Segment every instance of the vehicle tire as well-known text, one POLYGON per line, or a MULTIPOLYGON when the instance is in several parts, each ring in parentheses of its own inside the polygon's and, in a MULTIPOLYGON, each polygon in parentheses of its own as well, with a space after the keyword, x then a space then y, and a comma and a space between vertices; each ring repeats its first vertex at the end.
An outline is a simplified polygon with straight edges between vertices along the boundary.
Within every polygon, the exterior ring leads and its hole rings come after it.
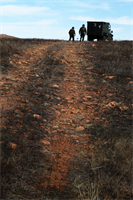
POLYGON ((104 40, 104 37, 102 36, 96 39, 99 41, 104 40))
POLYGON ((90 36, 88 36, 88 41, 93 41, 93 38, 90 36))

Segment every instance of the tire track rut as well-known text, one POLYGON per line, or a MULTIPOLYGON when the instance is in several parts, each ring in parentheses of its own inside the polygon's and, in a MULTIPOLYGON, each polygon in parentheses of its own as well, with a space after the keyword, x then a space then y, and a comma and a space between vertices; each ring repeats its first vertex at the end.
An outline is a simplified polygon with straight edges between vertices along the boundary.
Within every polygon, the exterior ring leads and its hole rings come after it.
MULTIPOLYGON (((47 128, 51 134, 49 141, 50 143, 47 148, 52 152, 52 155, 49 162, 53 163, 52 167, 52 171, 47 174, 46 177, 49 177, 50 180, 48 184, 44 181, 43 185, 50 185, 51 187, 55 187, 61 190, 70 183, 69 180, 68 173, 82 160, 86 159, 87 155, 92 153, 93 150, 89 147, 89 142, 92 146, 92 140, 90 135, 86 131, 85 127, 91 122, 91 118, 93 114, 90 109, 87 109, 86 105, 89 99, 92 101, 92 97, 86 89, 85 84, 84 75, 82 71, 82 66, 87 65, 86 61, 84 57, 85 49, 84 51, 81 43, 81 48, 79 48, 79 44, 71 43, 66 43, 62 50, 63 51, 59 51, 58 56, 63 57, 65 54, 65 60, 63 65, 64 77, 61 82, 57 83, 56 76, 55 79, 55 83, 53 77, 53 84, 56 83, 59 85, 54 85, 57 90, 59 90, 59 99, 63 99, 65 103, 60 101, 57 106, 54 106, 54 114, 53 112, 54 120, 47 124, 47 128)), ((79 169, 82 171, 85 169, 79 169)))

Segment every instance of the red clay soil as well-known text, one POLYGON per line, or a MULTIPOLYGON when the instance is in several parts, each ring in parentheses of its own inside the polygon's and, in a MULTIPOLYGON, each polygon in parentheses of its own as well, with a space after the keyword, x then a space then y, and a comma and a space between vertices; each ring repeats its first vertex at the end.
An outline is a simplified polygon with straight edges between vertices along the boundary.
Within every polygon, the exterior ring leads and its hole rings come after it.
MULTIPOLYGON (((88 130, 92 126, 97 122, 107 124, 106 118, 100 114, 100 110, 104 110, 108 106, 113 107, 113 105, 108 103, 114 102, 112 90, 106 87, 107 80, 111 80, 115 77, 108 77, 103 74, 101 82, 95 81, 101 76, 95 71, 93 71, 94 64, 90 60, 95 59, 95 54, 91 54, 87 48, 95 50, 96 46, 91 43, 87 46, 85 42, 81 43, 77 42, 57 42, 59 43, 46 42, 46 45, 38 45, 31 49, 27 49, 19 55, 15 54, 9 56, 9 66, 8 73, 3 71, 0 84, 1 86, 1 103, 2 113, 1 126, 5 128, 8 118, 5 113, 14 110, 12 115, 17 121, 17 125, 21 128, 26 125, 26 121, 23 125, 20 120, 25 117, 26 114, 30 113, 34 119, 33 121, 44 133, 38 143, 44 144, 43 153, 51 153, 49 160, 53 169, 44 176, 44 182, 41 182, 39 187, 52 187, 62 191, 69 185, 71 184, 68 175, 71 170, 79 167, 81 171, 85 169, 81 169, 83 165, 77 165, 80 163, 84 163, 86 160, 88 155, 92 155, 94 152, 95 144, 88 130), (26 106, 26 113, 20 108, 26 106), (42 116, 43 111, 49 114, 48 115, 42 116), (103 95, 105 90, 107 96, 103 95), (35 106, 39 110, 35 110, 35 106)), ((29 131, 24 131, 23 136, 33 143, 35 139, 29 138, 29 131)), ((17 148, 17 142, 12 138, 9 145, 14 149, 17 148)), ((121 104, 121 109, 127 109, 127 107, 121 104)), ((16 128, 10 125, 10 129, 16 128)))
MULTIPOLYGON (((58 188, 63 188, 63 185, 67 184, 67 178, 68 169, 70 165, 70 160, 74 159, 74 155, 82 153, 84 156, 88 151, 88 147, 89 134, 84 134, 85 126, 91 121, 91 117, 95 114, 89 108, 87 111, 86 107, 89 103, 88 100, 94 101, 92 94, 86 90, 84 76, 80 68, 86 61, 84 59, 84 63, 81 60, 84 54, 83 50, 77 49, 78 45, 75 43, 66 43, 64 49, 58 52, 58 57, 63 57, 65 54, 65 60, 61 60, 61 64, 60 64, 64 74, 64 79, 59 82, 60 76, 58 79, 56 76, 52 78, 51 82, 51 88, 55 93, 58 89, 58 94, 55 98, 60 102, 55 106, 54 104, 51 109, 51 114, 55 118, 47 124, 47 129, 49 136, 40 142, 46 144, 48 150, 54 153, 51 159, 51 163, 55 163, 53 167, 56 170, 46 176, 50 176, 50 182, 51 186, 55 186, 58 188), (55 157, 56 153, 60 153, 59 158, 55 157), (61 103, 65 100, 65 104, 61 103), (80 103, 81 100, 84 103, 80 103)), ((39 57, 45 56, 45 49, 43 45, 31 50, 26 51, 23 56, 13 55, 13 58, 9 58, 9 63, 13 65, 14 69, 6 75, 6 80, 4 79, 5 75, 3 73, 1 78, 5 80, 0 83, 4 86, 7 91, 9 87, 4 85, 8 84, 8 85, 13 84, 14 88, 19 88, 20 84, 27 81, 32 74, 30 71, 33 67, 32 68, 33 64, 37 65, 35 60, 39 57), (26 58, 29 57, 29 60, 26 58)), ((12 90, 12 91, 6 94, 6 97, 2 92, 2 103, 1 101, 3 111, 15 107, 18 103, 22 105, 30 102, 27 100, 21 100, 21 96, 16 96, 16 90, 12 90)), ((38 82, 38 89, 42 90, 42 82, 38 82)), ((24 115, 20 110, 16 111, 17 114, 24 115)), ((48 98, 54 98, 47 94, 44 95, 48 98)), ((38 71, 38 67, 34 68, 34 70, 37 73, 38 71)), ((40 94, 39 92, 35 92, 36 96, 40 94)), ((56 73, 60 73, 60 69, 56 73)), ((40 78, 39 77, 36 73, 36 77, 40 78)), ((40 117, 39 115, 35 116, 36 117, 40 117)), ((41 66, 42 70, 44 68, 41 66)), ((38 61, 41 63, 41 60, 38 61)), ((50 104, 48 100, 48 104, 50 104)), ((22 90, 21 93, 22 96, 22 90)))

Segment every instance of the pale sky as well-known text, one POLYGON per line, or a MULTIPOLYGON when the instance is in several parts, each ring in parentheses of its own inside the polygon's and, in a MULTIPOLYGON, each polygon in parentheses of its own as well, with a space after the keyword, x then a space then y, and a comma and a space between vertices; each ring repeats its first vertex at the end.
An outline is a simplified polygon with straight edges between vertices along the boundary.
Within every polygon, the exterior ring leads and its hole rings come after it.
MULTIPOLYGON (((59 39, 68 40, 69 37, 68 32, 74 25, 76 34, 75 41, 79 36, 79 29, 84 23, 87 28, 87 21, 99 21, 110 22, 114 37, 112 38, 115 40, 133 40, 133 0, 71 0, 12 0, 0 0, 0 13, 1 19, 0 34, 5 34, 21 38, 31 38, 54 39, 59 39)), ((84 39, 87 40, 87 37, 84 39)))

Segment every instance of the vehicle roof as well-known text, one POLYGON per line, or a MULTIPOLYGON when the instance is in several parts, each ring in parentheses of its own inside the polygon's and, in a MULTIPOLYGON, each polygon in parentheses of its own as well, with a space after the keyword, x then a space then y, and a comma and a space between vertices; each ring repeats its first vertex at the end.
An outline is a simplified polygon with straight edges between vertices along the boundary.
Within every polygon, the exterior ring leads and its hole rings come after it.
POLYGON ((100 21, 102 22, 98 21, 88 21, 86 22, 93 23, 108 23, 110 22, 106 22, 100 21))

